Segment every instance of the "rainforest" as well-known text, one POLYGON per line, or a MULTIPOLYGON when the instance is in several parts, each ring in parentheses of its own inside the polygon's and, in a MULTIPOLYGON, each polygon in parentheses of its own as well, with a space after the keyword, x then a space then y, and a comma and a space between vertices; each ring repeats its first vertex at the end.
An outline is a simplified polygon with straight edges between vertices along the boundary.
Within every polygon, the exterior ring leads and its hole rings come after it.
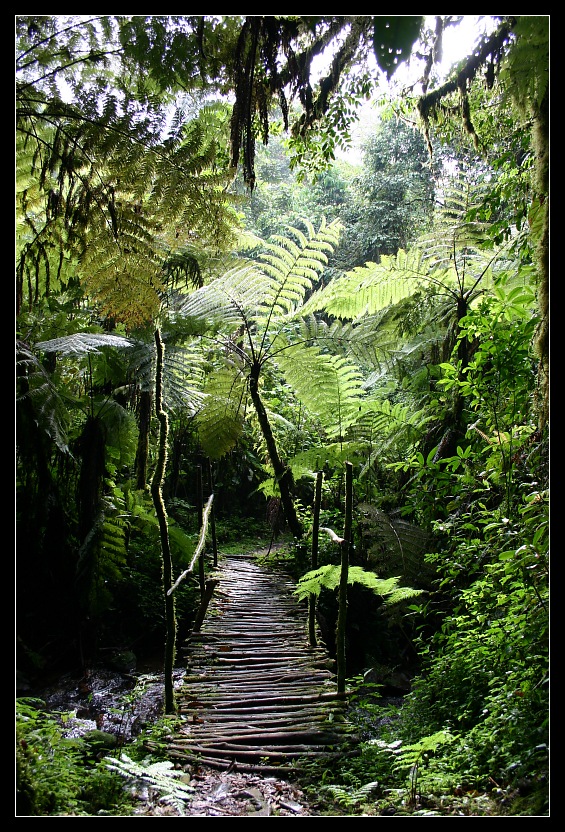
POLYGON ((16 372, 15 377, 15 816, 549 816, 549 16, 17 15, 15 19, 16 372), (278 712, 259 728, 226 716, 219 751, 188 750, 188 738, 208 721, 204 704, 225 677, 231 706, 241 685, 258 707, 276 701, 278 712), (324 689, 303 699, 309 734, 284 712, 283 671, 324 689), (113 670, 130 686, 111 706, 112 726, 92 716, 96 679, 113 670), (150 682, 158 704, 133 732, 124 731, 125 714, 139 713, 150 682), (50 705, 44 691, 70 681, 82 705, 50 705), (450 38, 470 23, 472 36, 449 66, 442 57, 450 38), (229 678, 223 652, 246 657, 247 669, 229 678), (96 720, 87 731, 71 730, 83 713, 96 720))

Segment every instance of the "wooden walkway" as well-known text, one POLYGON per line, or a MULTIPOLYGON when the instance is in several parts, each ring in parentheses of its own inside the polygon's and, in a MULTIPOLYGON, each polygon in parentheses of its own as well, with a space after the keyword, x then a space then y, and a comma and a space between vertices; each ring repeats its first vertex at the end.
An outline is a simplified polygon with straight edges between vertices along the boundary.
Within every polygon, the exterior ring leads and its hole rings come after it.
POLYGON ((254 771, 282 775, 296 772, 305 761, 330 759, 355 752, 355 739, 346 718, 346 696, 338 694, 332 661, 323 647, 312 648, 308 643, 306 607, 291 593, 295 585, 281 572, 257 563, 251 558, 226 557, 221 560, 216 575, 219 582, 200 631, 187 640, 187 673, 176 696, 180 714, 186 719, 169 744, 169 757, 176 761, 194 763, 223 770, 254 771))

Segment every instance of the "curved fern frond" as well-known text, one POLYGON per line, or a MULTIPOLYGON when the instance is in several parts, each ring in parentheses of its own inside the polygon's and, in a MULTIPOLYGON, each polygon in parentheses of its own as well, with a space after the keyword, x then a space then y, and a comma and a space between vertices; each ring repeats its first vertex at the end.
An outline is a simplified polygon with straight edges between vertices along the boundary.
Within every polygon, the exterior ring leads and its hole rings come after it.
POLYGON ((337 318, 349 320, 354 320, 363 315, 376 313, 394 304, 411 295, 424 285, 427 272, 423 264, 422 252, 415 250, 406 252, 401 250, 395 255, 383 256, 380 263, 369 263, 356 268, 333 280, 325 287, 319 290, 303 305, 303 314, 323 310, 337 318))
POLYGON ((413 406, 406 406, 399 403, 393 404, 386 399, 372 398, 374 399, 365 399, 360 408, 360 412, 351 433, 359 441, 362 437, 372 441, 376 438, 382 438, 392 434, 396 435, 400 432, 414 432, 425 424, 429 419, 425 412, 414 410, 413 406))
POLYGON ((332 249, 331 241, 338 241, 340 225, 335 222, 328 225, 322 223, 318 233, 308 224, 308 235, 295 228, 290 229, 288 237, 277 236, 274 242, 266 243, 266 250, 258 255, 257 261, 230 269, 226 274, 194 292, 182 301, 178 309, 178 316, 200 319, 230 327, 244 326, 249 334, 255 326, 261 328, 267 344, 268 328, 280 323, 281 318, 301 307, 307 292, 311 290, 313 283, 325 266, 328 255, 332 249))
POLYGON ((203 404, 196 417, 199 433, 200 442, 204 453, 212 459, 219 459, 234 447, 242 433, 245 410, 246 395, 247 391, 245 380, 242 375, 227 368, 221 368, 208 376, 205 389, 205 396, 203 404))
POLYGON ((261 311, 267 299, 276 296, 277 287, 269 277, 259 271, 253 264, 234 267, 221 277, 191 293, 179 306, 177 313, 181 317, 207 321, 210 325, 217 324, 233 329, 252 321, 261 311))
POLYGON ((70 452, 68 442, 67 429, 69 421, 69 413, 56 385, 52 381, 49 375, 37 357, 26 344, 18 341, 16 353, 16 372, 17 378, 25 379, 24 393, 18 389, 17 406, 26 399, 30 400, 33 409, 35 422, 50 438, 61 452, 66 454, 70 452))
POLYGON ((357 506, 357 515, 368 549, 371 566, 381 574, 387 574, 401 572, 404 579, 414 581, 429 577, 430 571, 423 560, 431 537, 427 531, 395 513, 389 514, 369 503, 362 503, 357 506))
MULTIPOLYGON (((348 569, 348 584, 359 584, 368 588, 377 595, 382 596, 386 603, 390 604, 422 594, 422 590, 399 586, 399 578, 395 577, 384 579, 378 578, 376 574, 365 570, 361 567, 353 566, 348 569)), ((329 564, 307 573, 300 579, 294 592, 301 601, 312 595, 319 595, 322 588, 333 590, 339 586, 341 573, 341 566, 329 564)))
POLYGON ((82 355, 99 352, 102 347, 109 347, 128 348, 132 346, 132 342, 128 339, 122 336, 103 333, 76 333, 45 341, 39 342, 34 347, 45 352, 59 352, 62 356, 77 355, 82 355))
POLYGON ((200 351, 166 345, 163 373, 163 398, 165 408, 185 412, 190 416, 194 415, 202 406, 204 395, 202 391, 204 380, 204 357, 200 351))
POLYGON ((364 394, 361 374, 356 366, 346 361, 343 357, 321 353, 318 348, 305 346, 300 343, 277 355, 277 361, 287 380, 307 409, 319 419, 329 438, 344 435, 349 425, 353 423, 357 417, 364 394))

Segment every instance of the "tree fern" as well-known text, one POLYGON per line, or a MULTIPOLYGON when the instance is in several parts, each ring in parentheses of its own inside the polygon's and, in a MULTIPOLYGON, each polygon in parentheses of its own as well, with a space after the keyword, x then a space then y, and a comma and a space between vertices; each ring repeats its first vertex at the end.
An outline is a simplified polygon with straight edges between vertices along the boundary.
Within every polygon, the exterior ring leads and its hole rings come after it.
POLYGON ((262 372, 265 365, 284 361, 283 353, 291 346, 284 328, 291 332, 293 319, 300 314, 304 299, 327 261, 328 254, 339 235, 339 223, 322 224, 317 231, 306 221, 305 232, 292 228, 286 238, 279 237, 270 242, 254 262, 231 269, 223 276, 193 292, 178 305, 177 315, 182 318, 208 324, 216 341, 223 345, 226 374, 220 380, 223 389, 216 403, 210 397, 198 417, 205 447, 215 446, 214 457, 220 456, 231 448, 240 426, 241 399, 243 394, 239 387, 239 377, 246 379, 249 394, 280 492, 285 514, 294 535, 301 538, 303 532, 292 498, 293 484, 292 473, 281 457, 269 416, 261 395, 262 372), (224 429, 219 422, 223 413, 228 419, 224 429))
POLYGON ((316 473, 325 468, 333 470, 342 469, 345 462, 349 460, 354 464, 360 464, 366 457, 366 448, 364 443, 344 441, 336 442, 322 442, 293 456, 288 462, 297 480, 303 477, 315 479, 316 473))
POLYGON ((233 268, 222 277, 194 292, 181 303, 177 313, 181 316, 203 318, 229 326, 248 325, 258 322, 267 327, 266 335, 281 323, 280 318, 298 307, 326 263, 331 240, 337 241, 340 228, 338 222, 327 225, 324 222, 317 233, 309 223, 307 235, 295 228, 289 229, 289 237, 278 236, 273 241, 264 244, 266 250, 258 255, 257 262, 233 268))
POLYGON ((359 475, 363 476, 383 453, 388 446, 395 455, 401 454, 421 437, 422 430, 430 418, 425 411, 415 409, 412 405, 405 405, 401 403, 392 403, 387 399, 376 395, 365 400, 356 420, 349 431, 349 438, 363 444, 368 450, 359 475))

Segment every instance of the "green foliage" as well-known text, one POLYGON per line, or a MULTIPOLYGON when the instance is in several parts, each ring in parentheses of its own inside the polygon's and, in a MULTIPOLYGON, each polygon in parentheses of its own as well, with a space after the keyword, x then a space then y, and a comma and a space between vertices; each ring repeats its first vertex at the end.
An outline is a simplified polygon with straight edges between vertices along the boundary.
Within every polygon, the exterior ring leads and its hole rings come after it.
MULTIPOLYGON (((204 404, 198 415, 198 423, 203 447, 211 458, 220 458, 234 447, 242 432, 243 420, 247 410, 250 375, 277 361, 281 369, 292 375, 295 386, 311 376, 313 369, 341 379, 341 385, 352 384, 346 370, 327 357, 321 358, 317 351, 293 343, 285 333, 293 317, 299 315, 305 298, 337 241, 340 230, 339 223, 327 224, 323 222, 317 231, 306 221, 306 232, 292 227, 286 237, 280 236, 267 243, 255 262, 229 270, 225 275, 200 288, 182 300, 178 313, 180 317, 204 322, 215 330, 215 339, 225 346, 224 365, 209 373, 204 404), (293 353, 291 361, 285 353, 293 353), (297 349, 301 360, 297 360, 297 349)), ((300 386, 312 395, 315 388, 310 382, 307 388, 300 386)))
MULTIPOLYGON (((233 151, 245 140, 245 181, 253 183, 253 147, 257 135, 267 136, 270 95, 295 81, 306 112, 291 136, 292 168, 318 174, 347 143, 356 107, 373 86, 365 70, 345 71, 371 40, 389 77, 415 43, 417 17, 101 16, 71 20, 60 16, 18 17, 16 174, 18 343, 18 552, 21 623, 36 638, 25 650, 40 665, 37 642, 70 645, 89 635, 111 642, 164 637, 157 521, 143 493, 132 491, 139 394, 153 390, 154 354, 140 325, 161 314, 165 341, 164 401, 180 444, 170 459, 169 533, 176 575, 184 569, 194 550, 191 472, 202 451, 219 464, 228 528, 217 528, 225 543, 255 527, 245 516, 233 518, 231 495, 280 494, 271 445, 257 433, 258 415, 247 421, 251 382, 261 396, 273 436, 297 485, 296 507, 307 526, 313 474, 325 470, 323 522, 338 528, 343 497, 343 463, 354 462, 358 549, 366 568, 350 567, 350 583, 384 599, 381 608, 403 598, 401 632, 413 636, 419 666, 410 693, 394 721, 377 720, 358 760, 346 760, 328 791, 343 807, 368 814, 394 802, 407 814, 425 791, 453 807, 455 790, 463 791, 459 814, 470 813, 463 801, 471 789, 539 788, 542 813, 547 788, 549 599, 547 438, 538 430, 535 389, 546 371, 531 343, 543 329, 544 286, 533 272, 532 252, 545 246, 547 147, 543 144, 543 109, 548 87, 548 17, 510 17, 459 66, 459 77, 425 99, 423 119, 458 113, 471 140, 483 140, 484 160, 470 166, 471 141, 445 149, 446 157, 466 178, 443 188, 433 230, 426 227, 434 181, 421 164, 421 137, 392 123, 374 138, 353 194, 332 170, 300 196, 286 177, 290 163, 263 153, 259 168, 270 186, 256 189, 252 229, 272 236, 261 250, 255 237, 223 267, 220 255, 238 221, 227 193, 228 130, 225 107, 201 108, 209 84, 223 94, 235 89, 233 151), (315 90, 308 77, 312 58, 343 35, 330 72, 315 90), (164 126, 168 92, 181 86, 198 94, 164 126), (528 118, 518 125, 507 101, 490 94, 499 63, 501 87, 528 118), (341 252, 342 275, 335 270, 341 215, 349 233, 341 252), (290 62, 274 69, 272 57, 283 42, 290 62), (324 191, 332 223, 324 222, 315 190, 324 191), (412 248, 408 242, 424 227, 427 234, 412 248), (63 102, 57 79, 69 84, 63 102), (485 69, 486 88, 473 83, 485 69)), ((180 807, 187 794, 168 767, 122 757, 111 774, 92 766, 86 779, 77 765, 93 751, 62 738, 43 715, 22 703, 17 726, 19 795, 33 814, 104 813, 117 794, 115 774, 157 787, 180 807)), ((339 566, 329 565, 302 576, 296 593, 301 599, 338 587, 339 566)), ((175 595, 188 621, 198 599, 198 586, 186 582, 175 595)), ((303 573, 307 552, 296 544, 284 557, 303 573)), ((146 436, 149 468, 154 464, 155 433, 149 423, 146 436)), ((337 561, 336 550, 322 545, 322 562, 337 561)))
POLYGON ((452 607, 425 651, 425 667, 405 705, 402 721, 408 736, 449 725, 464 736, 467 776, 485 784, 490 775, 497 782, 505 782, 526 775, 531 760, 537 758, 542 767, 547 742, 548 612, 547 497, 535 490, 523 500, 518 519, 514 523, 504 516, 493 517, 491 512, 484 510, 478 525, 463 517, 453 556, 447 561, 439 554, 431 556, 440 574, 436 599, 448 596, 452 607))
POLYGON ((377 743, 384 750, 393 756, 393 771, 408 775, 409 787, 409 801, 414 805, 420 791, 426 788, 430 788, 430 784, 426 783, 425 768, 430 756, 435 753, 440 746, 453 743, 457 738, 448 731, 440 730, 431 735, 424 737, 417 742, 409 744, 402 744, 395 741, 389 744, 383 743, 377 743))
POLYGON ((210 459, 218 459, 234 448, 242 434, 247 394, 243 374, 236 374, 228 368, 219 368, 208 374, 204 391, 204 401, 198 412, 196 420, 201 445, 204 452, 210 459))
MULTIPOLYGON (((377 595, 382 596, 386 604, 394 604, 421 594, 423 590, 415 590, 408 587, 398 586, 399 578, 379 579, 374 573, 366 571, 362 567, 350 566, 348 572, 348 584, 359 584, 368 588, 377 595)), ((328 564, 305 574, 300 579, 295 593, 301 601, 311 595, 318 596, 323 588, 333 590, 339 586, 341 570, 340 566, 328 564)))
POLYGON ((53 715, 45 713, 39 700, 21 698, 16 701, 16 808, 17 816, 90 816, 100 814, 127 814, 129 805, 119 777, 92 758, 86 740, 66 738, 60 725, 53 715))
POLYGON ((233 230, 237 223, 232 196, 225 192, 226 175, 217 165, 216 143, 196 118, 163 140, 164 106, 153 109, 132 101, 131 90, 125 96, 115 93, 121 82, 116 64, 92 84, 91 65, 108 59, 100 44, 102 30, 115 45, 117 24, 111 16, 98 16, 97 22, 72 20, 68 27, 57 28, 58 19, 43 19, 40 25, 21 23, 17 63, 18 229, 17 297, 20 306, 26 293, 28 305, 79 276, 85 292, 106 315, 133 327, 152 321, 159 311, 168 273, 163 267, 168 254, 188 242, 188 235, 179 241, 178 227, 183 226, 198 236, 201 250, 211 245, 217 250, 234 241, 233 230), (66 86, 69 100, 63 101, 56 83, 47 80, 54 76, 66 86), (96 45, 84 50, 89 37, 96 45), (47 38, 38 37, 40 29, 50 34, 47 38))
POLYGON ((180 815, 184 814, 185 805, 187 801, 195 791, 195 787, 189 785, 181 780, 184 776, 182 770, 176 769, 172 761, 154 761, 150 760, 141 762, 135 761, 129 757, 125 752, 118 758, 107 756, 103 762, 109 770, 116 773, 126 782, 140 792, 145 787, 160 795, 159 802, 175 807, 180 815))
POLYGON ((535 109, 539 108, 547 92, 549 84, 549 17, 545 15, 519 15, 512 30, 517 40, 508 55, 502 69, 502 81, 507 80, 511 95, 523 112, 529 112, 533 105, 535 109))
POLYGON ((343 319, 355 319, 367 314, 375 314, 391 304, 396 304, 404 298, 414 294, 422 284, 422 253, 416 250, 411 252, 400 251, 395 255, 386 255, 380 258, 379 263, 367 263, 350 271, 345 275, 334 280, 326 287, 317 292, 305 305, 304 314, 324 309, 333 316, 343 319))
POLYGON ((319 348, 296 345, 277 355, 278 364, 285 374, 286 379, 308 411, 319 421, 329 440, 345 436, 349 427, 357 420, 363 396, 362 379, 359 369, 343 358, 322 353, 319 348))

